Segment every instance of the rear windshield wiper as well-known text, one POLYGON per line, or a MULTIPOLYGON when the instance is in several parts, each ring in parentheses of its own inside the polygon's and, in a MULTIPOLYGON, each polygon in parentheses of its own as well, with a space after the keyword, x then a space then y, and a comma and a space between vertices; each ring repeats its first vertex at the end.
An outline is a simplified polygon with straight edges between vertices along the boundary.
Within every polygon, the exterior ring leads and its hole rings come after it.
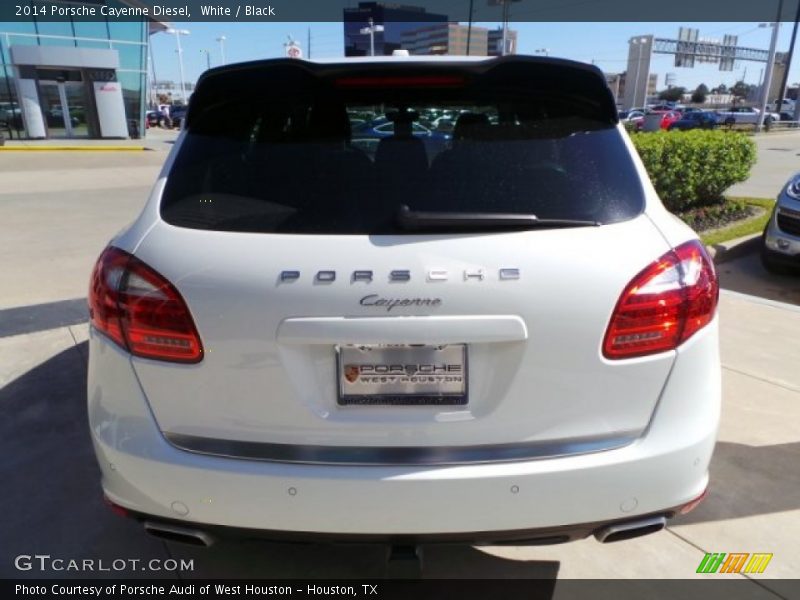
POLYGON ((408 230, 447 229, 472 230, 497 229, 522 229, 572 227, 600 226, 600 222, 588 220, 568 219, 540 219, 535 214, 509 213, 467 212, 441 212, 413 211, 406 205, 400 205, 397 215, 397 222, 402 229, 408 230))

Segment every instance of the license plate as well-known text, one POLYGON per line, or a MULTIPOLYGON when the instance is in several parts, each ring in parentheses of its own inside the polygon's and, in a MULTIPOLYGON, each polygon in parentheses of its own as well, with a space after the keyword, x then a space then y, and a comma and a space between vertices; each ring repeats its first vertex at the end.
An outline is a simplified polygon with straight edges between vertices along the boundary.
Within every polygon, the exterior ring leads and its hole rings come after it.
POLYGON ((441 346, 383 345, 337 347, 339 391, 338 405, 391 405, 434 406, 467 405, 467 359, 466 346, 461 343, 441 346))

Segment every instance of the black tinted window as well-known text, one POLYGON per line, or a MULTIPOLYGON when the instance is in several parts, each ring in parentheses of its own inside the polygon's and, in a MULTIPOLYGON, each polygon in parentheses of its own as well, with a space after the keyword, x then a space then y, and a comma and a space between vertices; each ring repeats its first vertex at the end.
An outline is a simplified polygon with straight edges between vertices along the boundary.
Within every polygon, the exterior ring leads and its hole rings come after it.
POLYGON ((396 215, 403 204, 415 211, 513 213, 534 214, 541 218, 590 220, 605 223, 629 219, 643 210, 642 189, 629 154, 615 125, 602 110, 602 102, 590 90, 577 92, 551 74, 540 86, 519 76, 505 77, 501 82, 453 78, 453 84, 441 85, 442 79, 409 79, 411 86, 396 77, 369 83, 353 77, 344 81, 288 73, 254 73, 247 93, 197 92, 190 110, 186 136, 168 178, 162 204, 162 218, 177 226, 217 230, 288 233, 370 234, 400 233, 396 215))

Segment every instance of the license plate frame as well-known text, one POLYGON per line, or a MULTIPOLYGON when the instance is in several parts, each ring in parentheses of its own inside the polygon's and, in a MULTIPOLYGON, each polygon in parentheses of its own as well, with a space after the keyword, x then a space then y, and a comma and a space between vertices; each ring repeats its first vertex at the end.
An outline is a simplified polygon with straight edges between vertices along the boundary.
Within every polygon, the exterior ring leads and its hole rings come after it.
POLYGON ((391 344, 387 345, 336 345, 337 403, 340 407, 355 406, 385 406, 435 407, 462 406, 468 405, 468 349, 466 344, 420 345, 391 344))

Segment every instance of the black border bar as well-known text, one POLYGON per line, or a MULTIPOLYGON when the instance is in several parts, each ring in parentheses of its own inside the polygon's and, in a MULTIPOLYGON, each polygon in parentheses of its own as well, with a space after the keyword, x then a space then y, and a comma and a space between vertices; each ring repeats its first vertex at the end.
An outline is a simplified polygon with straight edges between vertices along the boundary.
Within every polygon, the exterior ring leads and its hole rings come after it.
MULTIPOLYGON (((644 2, 640 0, 509 0, 509 22, 675 22, 772 22, 777 20, 779 0, 677 0, 644 2)), ((346 20, 359 21, 359 0, 126 0, 130 7, 147 7, 147 19, 165 22, 336 22, 345 20, 344 9, 350 9, 346 20)), ((107 20, 138 21, 143 17, 132 10, 130 14, 103 15, 104 2, 85 0, 80 4, 47 0, 3 0, 0 4, 0 31, 4 30, 2 21, 31 21, 30 11, 35 8, 37 21, 103 21, 107 20), (72 16, 59 9, 79 6, 94 8, 94 16, 84 15, 72 16)), ((418 12, 400 11, 387 13, 385 22, 398 21, 424 22, 442 20, 432 15, 446 15, 449 21, 469 22, 471 5, 473 22, 501 22, 503 9, 500 0, 386 0, 382 3, 424 9, 418 12)), ((789 22, 794 20, 799 0, 782 0, 781 21, 789 22)))
POLYGON ((77 600, 89 599, 144 598, 155 600, 163 598, 201 599, 222 598, 232 599, 277 598, 367 598, 377 600, 425 600, 429 599, 488 600, 540 600, 590 598, 594 600, 661 600, 743 600, 797 598, 790 590, 800 589, 800 580, 763 580, 710 578, 695 580, 680 579, 646 580, 610 579, 606 580, 510 579, 462 579, 264 580, 119 580, 112 579, 36 580, 1 580, 2 598, 45 598, 77 600), (136 593, 125 593, 123 586, 133 586, 136 593), (229 593, 223 594, 219 586, 227 586, 229 593), (45 593, 30 593, 36 586, 45 593), (247 586, 253 586, 261 592, 248 591, 247 586), (352 587, 354 594, 342 593, 352 587), (85 593, 74 593, 83 588, 87 589, 85 593), (18 586, 27 586, 24 594, 18 586))

